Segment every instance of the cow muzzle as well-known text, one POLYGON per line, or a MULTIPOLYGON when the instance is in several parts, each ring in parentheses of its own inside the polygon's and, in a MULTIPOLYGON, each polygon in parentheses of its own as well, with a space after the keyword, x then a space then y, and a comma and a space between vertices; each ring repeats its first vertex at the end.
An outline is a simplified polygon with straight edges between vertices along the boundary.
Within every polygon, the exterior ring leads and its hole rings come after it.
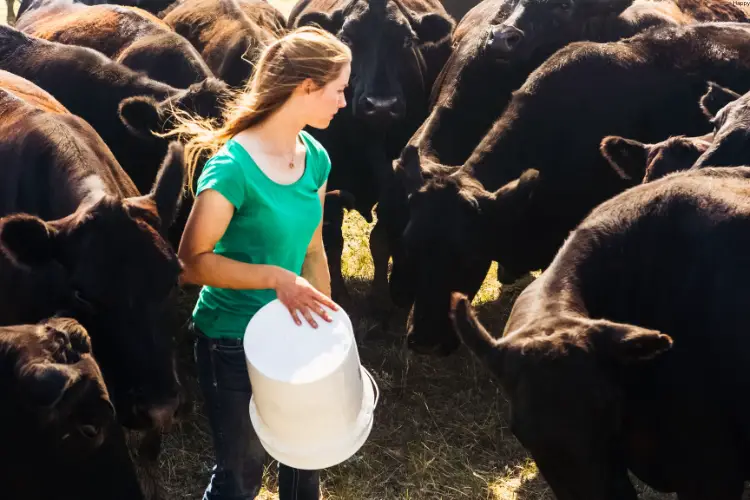
POLYGON ((519 45, 523 40, 525 35, 523 31, 513 26, 507 25, 498 25, 491 29, 489 38, 487 42, 487 48, 492 51, 503 55, 512 53, 519 45))
POLYGON ((361 103, 361 109, 363 110, 364 116, 368 121, 385 124, 401 119, 404 115, 405 109, 402 99, 394 96, 382 98, 376 97, 364 97, 361 103))
POLYGON ((167 403, 151 407, 146 411, 153 428, 166 432, 170 430, 177 416, 178 410, 180 406, 180 402, 179 398, 175 398, 167 403))

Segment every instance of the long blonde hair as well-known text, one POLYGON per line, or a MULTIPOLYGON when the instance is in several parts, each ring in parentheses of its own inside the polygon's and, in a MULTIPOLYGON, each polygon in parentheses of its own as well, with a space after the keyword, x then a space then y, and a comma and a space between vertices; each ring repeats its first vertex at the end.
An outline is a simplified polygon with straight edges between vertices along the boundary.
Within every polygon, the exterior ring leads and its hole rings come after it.
POLYGON ((351 62, 351 50, 333 35, 316 27, 306 26, 294 30, 269 44, 262 52, 244 90, 234 95, 225 106, 218 126, 212 121, 194 117, 183 111, 175 110, 171 119, 176 125, 160 137, 175 136, 188 140, 185 144, 186 176, 190 191, 194 194, 193 183, 196 167, 200 160, 214 154, 230 139, 238 133, 261 122, 280 108, 289 98, 295 89, 309 77, 319 88, 336 79, 346 64, 351 62))

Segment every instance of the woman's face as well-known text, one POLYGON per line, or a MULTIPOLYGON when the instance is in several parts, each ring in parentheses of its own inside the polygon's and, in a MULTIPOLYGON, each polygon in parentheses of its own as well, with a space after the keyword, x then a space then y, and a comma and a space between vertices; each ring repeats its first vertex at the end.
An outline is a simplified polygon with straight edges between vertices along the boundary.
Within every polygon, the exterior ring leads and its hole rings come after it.
POLYGON ((348 85, 351 70, 351 66, 348 62, 342 69, 337 77, 323 87, 308 94, 308 102, 306 107, 309 113, 308 124, 312 127, 320 129, 327 128, 338 110, 346 106, 346 100, 344 95, 344 91, 348 85))

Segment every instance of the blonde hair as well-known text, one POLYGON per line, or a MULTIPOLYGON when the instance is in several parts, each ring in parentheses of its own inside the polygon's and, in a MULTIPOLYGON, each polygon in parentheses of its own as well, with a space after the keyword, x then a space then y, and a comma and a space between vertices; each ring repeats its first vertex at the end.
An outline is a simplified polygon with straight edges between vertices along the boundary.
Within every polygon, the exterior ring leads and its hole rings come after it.
POLYGON ((346 64, 351 62, 351 50, 333 35, 319 28, 306 26, 294 30, 269 44, 261 53, 245 89, 226 101, 218 127, 212 121, 194 117, 182 111, 173 111, 172 121, 177 124, 169 131, 159 136, 177 136, 188 140, 185 144, 186 176, 190 191, 194 194, 193 181, 196 168, 199 161, 214 154, 230 139, 238 133, 261 122, 280 108, 289 98, 297 87, 309 77, 317 87, 322 87, 336 79, 346 64))

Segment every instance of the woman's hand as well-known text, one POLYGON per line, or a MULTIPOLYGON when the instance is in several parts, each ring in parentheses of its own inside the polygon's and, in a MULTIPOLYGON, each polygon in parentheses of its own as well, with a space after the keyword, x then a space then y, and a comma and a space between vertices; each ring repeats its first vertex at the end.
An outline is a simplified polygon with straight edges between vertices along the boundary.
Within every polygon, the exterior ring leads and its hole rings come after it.
POLYGON ((339 309, 335 303, 325 295, 312 286, 308 281, 292 272, 279 268, 274 287, 278 298, 287 308, 298 326, 302 324, 297 312, 301 314, 313 328, 317 328, 317 323, 313 318, 311 312, 315 312, 327 322, 333 321, 322 305, 327 306, 335 311, 339 309))

